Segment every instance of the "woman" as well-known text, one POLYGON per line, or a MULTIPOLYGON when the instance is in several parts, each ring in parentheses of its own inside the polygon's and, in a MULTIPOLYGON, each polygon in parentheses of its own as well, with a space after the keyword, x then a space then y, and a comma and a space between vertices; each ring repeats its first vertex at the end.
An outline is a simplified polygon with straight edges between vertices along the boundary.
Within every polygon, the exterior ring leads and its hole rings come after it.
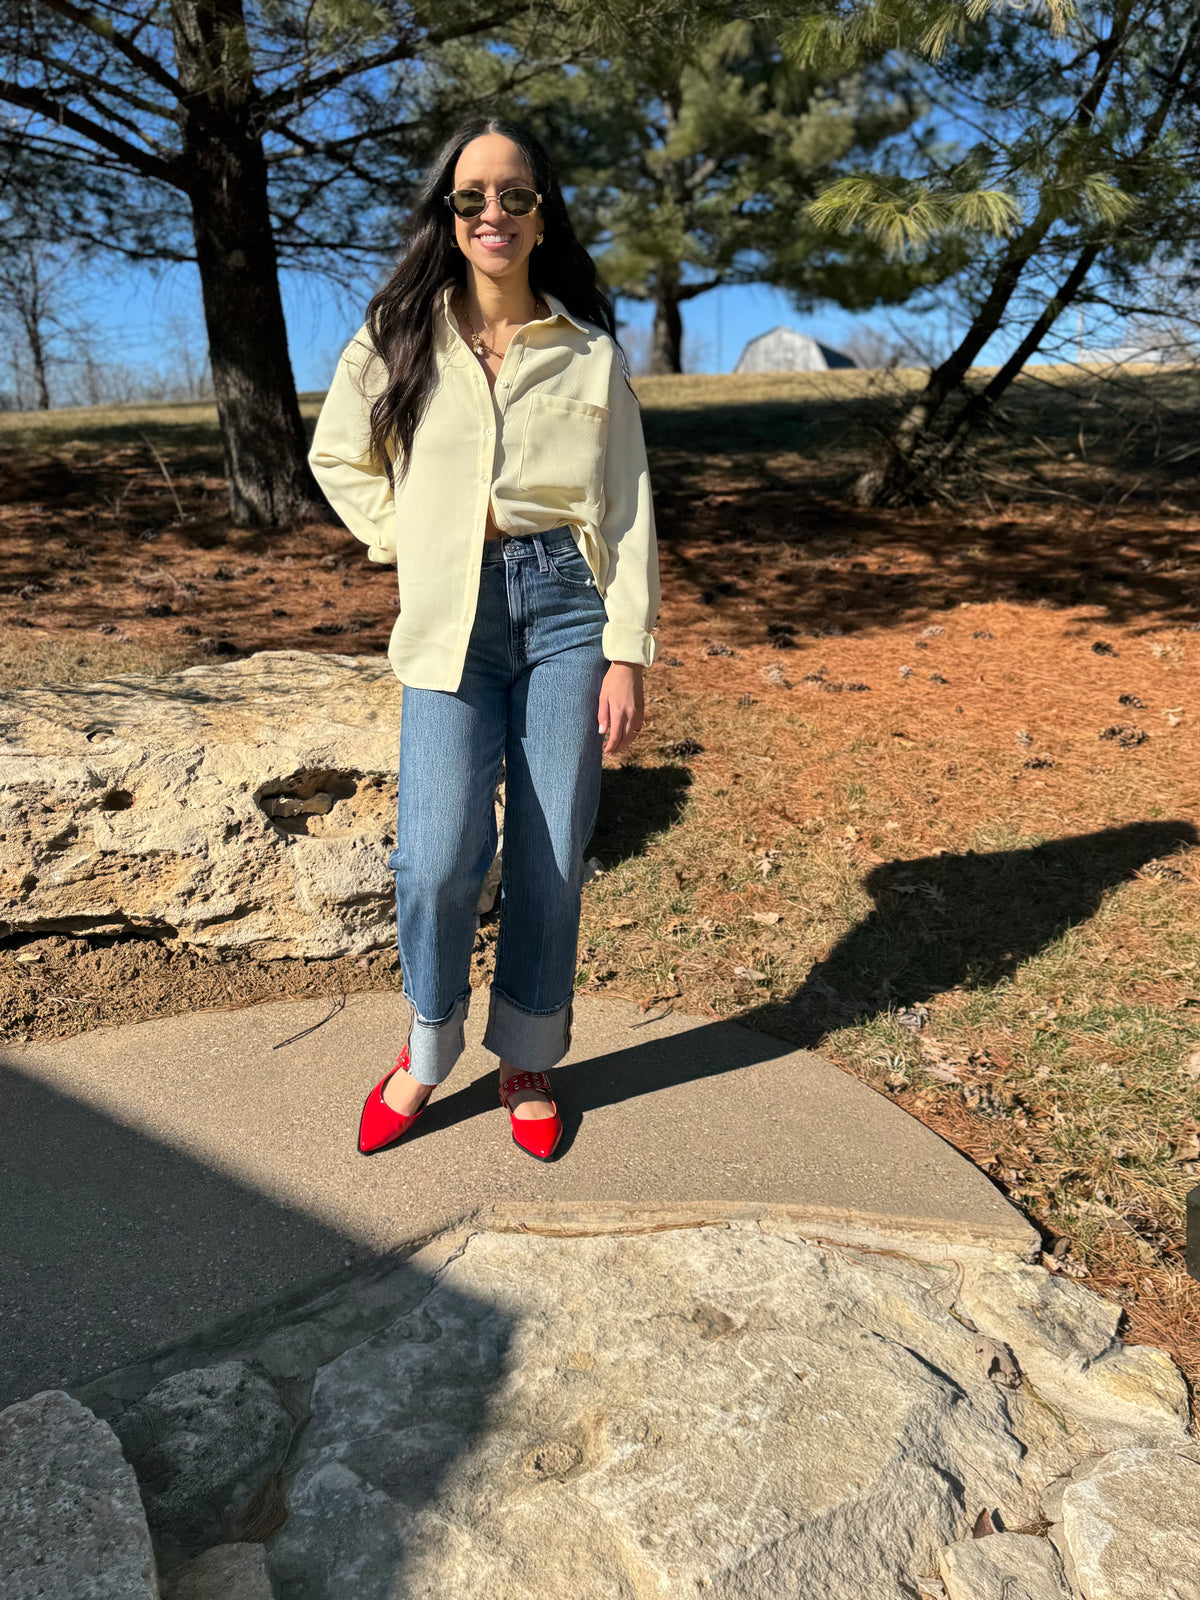
POLYGON ((602 758, 628 747, 643 725, 643 671, 654 659, 659 590, 655 526, 639 410, 626 376, 610 303, 597 284, 594 264, 575 236, 549 159, 537 139, 504 120, 474 119, 453 134, 434 163, 409 222, 406 250, 341 359, 319 418, 309 460, 331 504, 375 560, 397 564, 400 603, 387 654, 403 687, 396 845, 388 860, 396 882, 397 942, 411 1027, 396 1066, 370 1093, 363 1110, 357 1147, 366 1155, 397 1142, 463 1051, 478 897, 497 845, 493 795, 503 761, 507 800, 500 920, 484 1045, 500 1057, 500 1095, 517 1145, 542 1160, 552 1156, 563 1130, 546 1073, 569 1049, 584 853, 597 814, 602 758))

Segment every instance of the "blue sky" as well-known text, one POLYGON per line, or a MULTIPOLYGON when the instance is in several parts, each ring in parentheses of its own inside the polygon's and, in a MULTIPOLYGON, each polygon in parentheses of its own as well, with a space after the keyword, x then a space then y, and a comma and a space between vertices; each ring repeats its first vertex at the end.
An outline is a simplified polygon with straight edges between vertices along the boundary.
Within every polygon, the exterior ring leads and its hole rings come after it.
MULTIPOLYGON (((690 372, 729 372, 746 342, 780 323, 796 327, 837 348, 866 324, 888 334, 891 327, 941 342, 946 338, 946 324, 898 310, 853 315, 832 304, 798 312, 787 294, 766 285, 740 285, 712 291, 685 304, 685 365, 690 372)), ((105 353, 135 366, 162 367, 178 341, 180 326, 186 326, 194 357, 202 353, 204 341, 198 280, 194 268, 176 265, 155 274, 144 268, 89 273, 80 306, 89 321, 102 328, 105 353)), ((358 327, 371 288, 367 281, 346 289, 336 288, 323 279, 286 271, 282 279, 291 358, 300 391, 324 390, 342 346, 358 327)), ((618 319, 648 334, 653 309, 643 303, 621 300, 618 305, 618 319)), ((994 360, 1003 352, 1000 344, 983 359, 994 360)))

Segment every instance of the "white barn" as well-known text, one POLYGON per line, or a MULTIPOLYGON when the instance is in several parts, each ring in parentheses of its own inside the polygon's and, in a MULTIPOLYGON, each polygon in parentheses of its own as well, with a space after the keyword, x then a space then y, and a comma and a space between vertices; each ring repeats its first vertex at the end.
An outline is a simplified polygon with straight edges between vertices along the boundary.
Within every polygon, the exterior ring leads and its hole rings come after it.
POLYGON ((780 325, 746 343, 733 369, 734 373, 796 371, 820 371, 838 368, 853 368, 858 364, 843 353, 822 344, 808 335, 785 325, 780 325))

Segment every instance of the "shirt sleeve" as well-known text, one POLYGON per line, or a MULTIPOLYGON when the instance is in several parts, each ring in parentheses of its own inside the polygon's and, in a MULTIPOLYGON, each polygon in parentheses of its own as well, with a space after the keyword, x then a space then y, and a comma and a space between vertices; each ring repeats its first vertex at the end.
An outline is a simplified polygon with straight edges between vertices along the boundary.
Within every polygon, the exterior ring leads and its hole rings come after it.
POLYGON ((609 568, 604 598, 607 616, 602 638, 603 655, 609 660, 651 665, 658 649, 652 632, 661 603, 655 520, 639 404, 623 374, 619 353, 614 346, 609 389, 609 420, 606 447, 600 534, 608 550, 609 568))
POLYGON ((319 485, 334 510, 352 534, 368 546, 368 559, 383 564, 396 563, 394 494, 385 474, 369 455, 369 412, 387 378, 383 361, 376 355, 365 324, 343 351, 317 421, 308 460, 319 485))

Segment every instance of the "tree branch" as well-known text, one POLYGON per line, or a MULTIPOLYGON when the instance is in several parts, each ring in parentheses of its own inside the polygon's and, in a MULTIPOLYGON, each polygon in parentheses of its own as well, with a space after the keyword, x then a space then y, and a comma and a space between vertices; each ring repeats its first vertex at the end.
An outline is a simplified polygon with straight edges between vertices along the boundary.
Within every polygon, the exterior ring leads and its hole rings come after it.
POLYGON ((675 296, 678 301, 686 301, 721 285, 723 279, 719 276, 707 282, 679 286, 675 296))
POLYGON ((153 57, 143 51, 130 39, 119 33, 102 18, 75 5, 69 0, 41 0, 42 6, 87 29, 117 50, 149 77, 171 93, 178 101, 183 99, 182 87, 176 78, 153 57))
POLYGON ((508 22, 528 8, 528 0, 517 1, 467 25, 458 25, 442 30, 430 29, 421 37, 416 29, 405 41, 369 57, 360 57, 344 63, 315 78, 309 78, 263 96, 260 104, 267 114, 318 97, 329 89, 337 87, 348 79, 401 60, 414 58, 419 50, 435 48, 440 44, 490 31, 508 22))
POLYGON ((42 91, 0 79, 0 100, 33 112, 49 121, 70 129, 116 156, 143 176, 157 179, 186 191, 189 185, 178 163, 148 154, 102 126, 57 103, 42 91))

